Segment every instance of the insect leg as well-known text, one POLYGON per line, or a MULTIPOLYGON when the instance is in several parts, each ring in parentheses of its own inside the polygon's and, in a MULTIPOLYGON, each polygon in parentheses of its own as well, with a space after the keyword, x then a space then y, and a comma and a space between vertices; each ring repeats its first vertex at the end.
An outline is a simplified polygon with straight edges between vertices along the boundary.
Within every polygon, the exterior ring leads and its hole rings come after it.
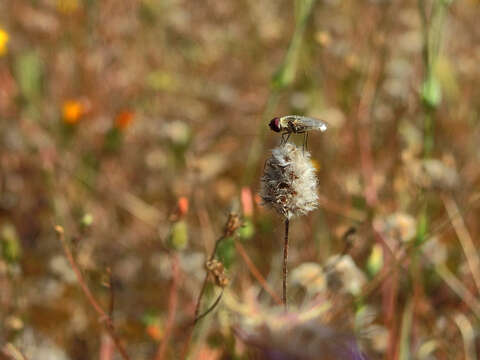
POLYGON ((292 133, 287 132, 283 132, 285 133, 282 133, 282 140, 280 144, 281 145, 282 145, 286 144, 291 134, 292 133))
POLYGON ((288 141, 291 135, 291 133, 288 133, 287 138, 286 136, 286 141, 284 142, 288 142, 288 141))
POLYGON ((296 133, 299 134, 304 134, 304 139, 302 149, 303 153, 304 153, 306 148, 307 148, 308 135, 308 131, 300 131, 296 133))

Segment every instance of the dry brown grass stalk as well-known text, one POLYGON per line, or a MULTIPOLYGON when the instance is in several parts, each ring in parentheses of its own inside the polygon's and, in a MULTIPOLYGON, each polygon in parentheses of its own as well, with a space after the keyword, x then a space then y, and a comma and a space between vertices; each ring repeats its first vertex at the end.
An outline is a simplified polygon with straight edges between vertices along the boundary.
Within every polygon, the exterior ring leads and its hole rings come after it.
POLYGON ((81 272, 79 267, 74 258, 71 251, 68 246, 65 239, 64 229, 60 225, 56 225, 55 228, 56 233, 62 245, 63 249, 68 261, 74 272, 81 289, 91 306, 99 316, 101 322, 112 339, 117 349, 124 360, 131 360, 119 337, 116 332, 112 318, 100 305, 89 288, 81 272))

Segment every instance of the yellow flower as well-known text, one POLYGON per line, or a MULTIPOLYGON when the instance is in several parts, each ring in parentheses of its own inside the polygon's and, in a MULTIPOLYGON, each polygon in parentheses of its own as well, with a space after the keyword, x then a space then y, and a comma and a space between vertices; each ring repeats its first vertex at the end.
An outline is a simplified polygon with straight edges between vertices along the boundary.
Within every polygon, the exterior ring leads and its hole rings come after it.
POLYGON ((71 124, 76 124, 80 119, 84 113, 85 111, 83 104, 76 100, 71 100, 63 102, 62 111, 63 119, 66 123, 71 124))
POLYGON ((57 0, 56 6, 58 11, 63 14, 68 15, 72 14, 77 11, 80 6, 79 0, 57 0))
POLYGON ((9 34, 4 30, 0 28, 0 56, 1 56, 7 53, 7 44, 9 40, 9 34))

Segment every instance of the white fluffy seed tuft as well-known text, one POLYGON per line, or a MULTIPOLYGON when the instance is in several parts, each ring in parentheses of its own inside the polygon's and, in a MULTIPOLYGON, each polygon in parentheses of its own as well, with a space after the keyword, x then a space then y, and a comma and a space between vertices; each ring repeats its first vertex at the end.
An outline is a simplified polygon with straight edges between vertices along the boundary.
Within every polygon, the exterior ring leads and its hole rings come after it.
POLYGON ((304 215, 318 207, 317 182, 317 178, 310 157, 310 153, 290 143, 272 149, 272 156, 265 162, 264 173, 261 179, 261 187, 260 194, 264 204, 274 209, 281 215, 289 219, 293 217, 304 215))

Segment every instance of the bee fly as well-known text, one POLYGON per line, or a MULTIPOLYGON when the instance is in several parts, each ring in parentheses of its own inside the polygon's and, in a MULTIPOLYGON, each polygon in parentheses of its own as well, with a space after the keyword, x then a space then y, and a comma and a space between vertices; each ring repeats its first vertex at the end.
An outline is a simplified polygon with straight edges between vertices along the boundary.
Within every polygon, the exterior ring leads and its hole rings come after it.
POLYGON ((321 120, 313 118, 296 115, 288 115, 281 117, 276 117, 271 120, 269 124, 270 129, 275 132, 282 132, 282 138, 281 145, 285 144, 288 140, 292 133, 297 134, 304 134, 304 141, 303 148, 307 147, 308 133, 309 131, 318 130, 322 132, 326 131, 328 127, 327 123, 321 120))

